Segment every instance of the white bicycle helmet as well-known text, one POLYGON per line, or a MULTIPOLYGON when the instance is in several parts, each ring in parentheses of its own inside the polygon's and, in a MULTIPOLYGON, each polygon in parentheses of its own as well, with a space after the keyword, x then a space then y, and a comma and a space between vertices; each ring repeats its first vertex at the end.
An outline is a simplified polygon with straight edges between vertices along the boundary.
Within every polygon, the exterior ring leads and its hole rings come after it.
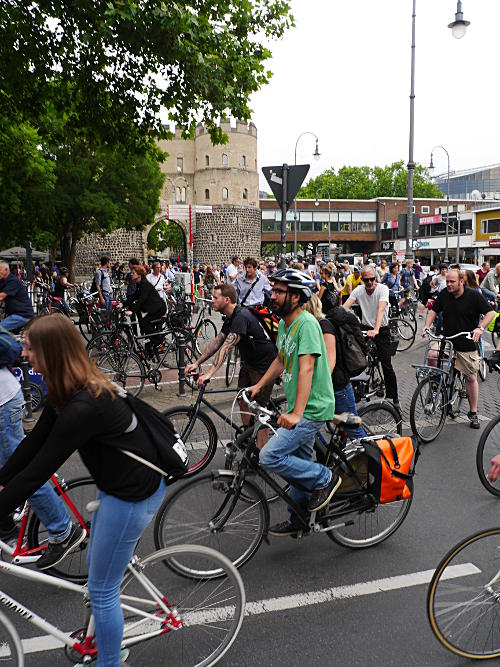
POLYGON ((270 282, 282 282, 287 284, 290 290, 300 292, 305 298, 305 300, 310 300, 313 290, 316 286, 316 282, 308 275, 297 269, 289 268, 280 270, 268 277, 270 282))

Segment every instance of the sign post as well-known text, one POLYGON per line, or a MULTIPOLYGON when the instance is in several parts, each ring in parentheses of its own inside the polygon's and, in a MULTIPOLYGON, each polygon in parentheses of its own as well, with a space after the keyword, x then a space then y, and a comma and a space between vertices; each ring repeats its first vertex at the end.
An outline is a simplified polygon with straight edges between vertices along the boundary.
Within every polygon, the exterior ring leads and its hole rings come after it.
POLYGON ((286 254, 286 215, 309 170, 310 165, 298 165, 290 166, 286 163, 281 166, 275 166, 263 167, 263 172, 281 210, 281 268, 285 268, 286 254))

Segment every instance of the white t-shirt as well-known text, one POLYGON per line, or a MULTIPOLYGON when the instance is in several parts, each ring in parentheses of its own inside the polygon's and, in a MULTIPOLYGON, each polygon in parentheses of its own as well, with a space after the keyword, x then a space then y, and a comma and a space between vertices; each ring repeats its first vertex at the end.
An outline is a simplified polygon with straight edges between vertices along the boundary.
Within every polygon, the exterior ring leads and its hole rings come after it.
POLYGON ((442 276, 439 272, 432 278, 432 283, 438 293, 442 291, 446 288, 446 276, 442 276))
POLYGON ((378 306, 380 301, 385 301, 386 305, 382 321, 380 326, 388 326, 389 296, 389 288, 384 284, 378 283, 375 288, 374 292, 369 296, 364 285, 357 286, 351 293, 350 298, 354 298, 361 308, 362 314, 362 324, 374 328, 378 311, 378 306))
POLYGON ((229 284, 233 284, 235 279, 238 274, 238 270, 236 266, 234 266, 231 262, 226 269, 226 282, 229 284))
POLYGON ((155 288, 162 299, 165 300, 166 297, 164 289, 166 281, 165 277, 160 273, 157 277, 152 273, 148 273, 146 278, 155 288))
POLYGON ((7 367, 0 367, 0 406, 4 405, 13 398, 14 398, 21 388, 20 384, 13 374, 10 371, 7 367))

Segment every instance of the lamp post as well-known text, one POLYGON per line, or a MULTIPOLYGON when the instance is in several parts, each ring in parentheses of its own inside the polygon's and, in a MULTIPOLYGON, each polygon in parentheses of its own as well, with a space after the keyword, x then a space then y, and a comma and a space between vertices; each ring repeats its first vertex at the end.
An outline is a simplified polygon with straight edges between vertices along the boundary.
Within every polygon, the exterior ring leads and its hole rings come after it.
POLYGON ((448 25, 448 26, 452 31, 453 38, 460 39, 465 36, 466 28, 470 25, 470 21, 466 21, 463 19, 462 4, 461 0, 457 0, 457 10, 455 14, 455 20, 448 25))
MULTIPOLYGON (((312 132, 307 131, 300 134, 296 141, 295 147, 294 158, 294 165, 298 164, 297 163, 297 149, 298 143, 302 136, 307 135, 312 135, 315 139, 315 150, 313 154, 313 158, 317 161, 320 157, 318 146, 319 138, 312 132)), ((294 257, 297 258, 297 200, 295 196, 294 203, 294 257)))
POLYGON ((433 148, 431 152, 431 158, 429 166, 429 171, 434 171, 433 157, 433 153, 438 147, 445 152, 447 156, 447 217, 445 231, 445 256, 444 260, 446 264, 449 260, 448 254, 449 238, 449 212, 450 190, 450 159, 448 151, 442 146, 438 145, 433 148))
MULTIPOLYGON (((331 251, 331 198, 329 190, 325 190, 328 196, 328 252, 327 261, 331 260, 330 259, 331 251)), ((318 192, 316 192, 315 206, 319 206, 318 192)))
MULTIPOLYGON (((380 225, 378 219, 377 222, 376 238, 377 242, 377 250, 380 251, 381 249, 381 230, 380 225)), ((384 223, 386 220, 386 202, 385 202, 378 200, 378 204, 382 205, 384 208, 384 223)), ((392 236, 392 231, 391 234, 392 236)))
POLYGON ((407 202, 407 230, 405 255, 414 258, 413 243, 413 185, 415 164, 413 155, 414 151, 414 109, 415 87, 415 29, 416 7, 416 0, 413 0, 412 19, 411 68, 410 99, 410 121, 409 144, 408 177, 407 202))

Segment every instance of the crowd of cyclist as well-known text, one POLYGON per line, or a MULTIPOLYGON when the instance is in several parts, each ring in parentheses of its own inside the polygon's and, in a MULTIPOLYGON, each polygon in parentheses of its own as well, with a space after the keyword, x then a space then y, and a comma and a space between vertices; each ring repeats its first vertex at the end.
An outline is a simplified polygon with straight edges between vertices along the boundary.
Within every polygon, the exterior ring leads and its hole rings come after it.
MULTIPOLYGON (((186 373, 199 372, 203 363, 214 357, 197 382, 202 385, 212 378, 234 347, 240 348, 241 364, 238 386, 248 388, 249 396, 266 404, 276 379, 281 376, 289 410, 279 416, 278 429, 270 438, 264 430, 257 447, 260 463, 289 481, 292 500, 312 514, 326 508, 342 481, 339 474, 313 459, 314 438, 325 422, 341 411, 357 412, 349 376, 345 368, 338 327, 357 321, 351 309, 357 307, 365 337, 373 340, 382 365, 387 395, 402 417, 396 376, 391 361, 388 320, 391 295, 399 305, 411 289, 420 290, 420 303, 434 299, 423 326, 425 331, 441 313, 444 335, 472 330, 474 340, 456 344, 458 368, 467 378, 470 426, 477 429, 477 352, 473 343, 499 319, 490 301, 497 297, 500 280, 500 264, 481 279, 491 291, 490 300, 484 297, 473 275, 463 274, 458 267, 433 267, 426 277, 410 260, 403 266, 368 263, 353 267, 332 262, 311 266, 299 261, 282 268, 272 261, 234 258, 211 283, 213 309, 226 316, 222 329, 197 360, 186 367, 186 373), (266 303, 280 319, 276 340, 271 339, 255 314, 255 307, 266 303)), ((0 416, 2 427, 2 445, 0 477, 0 537, 15 536, 15 528, 7 517, 27 495, 48 529, 50 546, 37 564, 42 569, 49 568, 79 546, 85 535, 80 526, 73 526, 52 495, 49 500, 43 497, 43 484, 61 463, 77 449, 98 484, 103 509, 96 515, 95 526, 106 526, 110 515, 123 517, 121 536, 108 536, 103 528, 90 551, 89 587, 97 623, 97 641, 111 657, 109 664, 115 665, 123 624, 117 595, 123 571, 137 541, 164 494, 161 478, 143 470, 116 450, 116 443, 130 438, 152 457, 147 441, 125 401, 118 397, 110 381, 88 362, 82 342, 70 320, 59 315, 36 319, 25 287, 4 262, 0 264, 0 298, 7 312, 0 337, 0 373, 7 379, 9 354, 13 347, 12 333, 26 325, 24 353, 35 368, 47 376, 48 404, 33 431, 23 440, 19 385, 9 381, 0 382, 0 416), (100 567, 104 552, 109 563, 105 573, 100 567)), ((132 258, 125 279, 126 291, 124 302, 128 314, 140 317, 142 330, 147 334, 154 330, 153 321, 162 315, 172 278, 161 264, 153 263, 149 270, 132 258)), ((102 257, 94 278, 100 304, 104 310, 113 306, 110 258, 102 257)), ((269 533, 276 536, 295 536, 300 529, 291 510, 287 521, 271 526, 269 533)), ((198 285, 206 285, 208 265, 199 268, 198 285)), ((66 273, 59 270, 60 289, 68 287, 66 273)))

